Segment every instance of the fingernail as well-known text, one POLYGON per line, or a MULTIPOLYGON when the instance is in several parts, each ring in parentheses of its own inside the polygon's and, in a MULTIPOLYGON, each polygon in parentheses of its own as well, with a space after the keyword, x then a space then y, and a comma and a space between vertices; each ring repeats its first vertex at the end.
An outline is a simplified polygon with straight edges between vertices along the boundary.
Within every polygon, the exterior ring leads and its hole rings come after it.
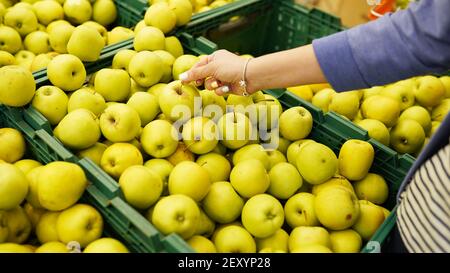
POLYGON ((227 86, 223 86, 221 90, 223 93, 228 93, 230 90, 231 89, 227 86))
POLYGON ((203 81, 201 80, 197 80, 196 83, 197 86, 201 86, 203 83, 203 81))
POLYGON ((188 79, 188 74, 189 73, 185 72, 181 74, 180 73, 179 78, 180 80, 184 81, 188 79))
POLYGON ((214 89, 218 88, 219 86, 217 81, 215 81, 211 83, 211 87, 214 89))

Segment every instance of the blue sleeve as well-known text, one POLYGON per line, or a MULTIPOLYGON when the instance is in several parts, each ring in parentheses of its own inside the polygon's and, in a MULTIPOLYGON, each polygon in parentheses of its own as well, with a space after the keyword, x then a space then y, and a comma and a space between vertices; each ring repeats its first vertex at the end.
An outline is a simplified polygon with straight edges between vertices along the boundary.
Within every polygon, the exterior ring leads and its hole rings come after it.
POLYGON ((412 3, 408 9, 389 14, 369 23, 326 37, 312 41, 314 50, 321 68, 330 84, 338 91, 354 90, 378 85, 382 85, 415 76, 430 73, 440 73, 450 69, 450 0, 422 0, 417 3, 412 3))

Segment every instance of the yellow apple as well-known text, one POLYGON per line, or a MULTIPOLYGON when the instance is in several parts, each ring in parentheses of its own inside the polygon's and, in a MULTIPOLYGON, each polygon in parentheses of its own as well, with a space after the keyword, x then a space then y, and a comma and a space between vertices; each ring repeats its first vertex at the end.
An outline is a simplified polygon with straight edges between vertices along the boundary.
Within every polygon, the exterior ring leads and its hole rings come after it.
POLYGON ((25 242, 28 238, 31 232, 32 228, 31 223, 27 215, 22 207, 18 206, 18 207, 6 211, 5 220, 6 218, 6 224, 9 230, 8 235, 6 241, 13 243, 19 243, 20 244, 25 242))
POLYGON ((10 210, 15 208, 20 205, 25 198, 27 194, 29 186, 28 185, 28 181, 24 173, 17 167, 11 164, 5 163, 0 163, 0 210, 10 210))
POLYGON ((159 104, 162 112, 173 121, 186 121, 194 116, 198 112, 200 105, 201 98, 199 93, 196 87, 192 85, 184 85, 179 81, 175 81, 170 83, 159 96, 159 104), (196 104, 196 100, 198 101, 196 104))
MULTIPOLYGON (((69 253, 69 250, 66 244, 59 242, 55 241, 53 242, 48 242, 42 245, 35 250, 35 253, 69 253)), ((42 1, 45 2, 54 2, 52 1, 42 1)))
POLYGON ((238 195, 229 182, 216 182, 211 185, 211 187, 209 191, 203 200, 203 208, 208 216, 213 220, 219 223, 225 224, 226 223, 230 223, 234 221, 238 218, 241 213, 244 203, 243 199, 238 195))
POLYGON ((85 62, 92 62, 96 61, 100 58, 100 54, 105 44, 104 38, 100 34, 97 30, 91 27, 83 25, 79 25, 81 26, 76 27, 71 36, 69 40, 67 45, 67 49, 68 53, 77 56, 81 60, 85 62))
POLYGON ((123 70, 119 69, 114 69, 104 68, 97 72, 94 83, 94 87, 96 91, 104 97, 105 101, 110 102, 117 102, 124 101, 128 97, 130 90, 131 83, 130 78, 127 72, 123 70))
POLYGON ((195 201, 199 202, 205 197, 209 190, 211 185, 208 172, 196 163, 188 161, 184 161, 175 166, 171 173, 169 177, 168 186, 170 194, 182 194, 186 195, 190 197, 195 201))
POLYGON ((88 183, 83 170, 77 165, 73 163, 56 161, 48 164, 41 169, 37 178, 39 203, 45 208, 52 211, 58 211, 63 210, 73 205, 79 200, 87 186, 88 183))
POLYGON ((268 189, 270 184, 270 180, 268 175, 263 164, 259 161, 254 159, 252 160, 248 160, 241 162, 234 166, 231 172, 230 177, 230 181, 233 187, 241 196, 245 198, 249 198, 255 195, 263 193, 268 189))
POLYGON ((111 238, 101 238, 94 241, 87 245, 85 249, 84 248, 83 253, 129 253, 129 251, 126 246, 119 241, 115 239, 111 238))
POLYGON ((24 45, 25 49, 30 51, 36 54, 48 53, 48 52, 52 51, 52 49, 49 42, 49 35, 47 32, 41 31, 36 31, 27 35, 24 40, 24 45))
POLYGON ((23 7, 13 7, 7 11, 4 17, 4 24, 13 28, 17 30, 17 31, 21 36, 25 36, 30 33, 37 30, 38 25, 38 21, 36 16, 32 9, 28 9, 23 7))
POLYGON ((341 93, 337 93, 332 96, 332 99, 329 105, 329 111, 333 111, 337 113, 346 117, 351 120, 355 118, 358 112, 359 108, 359 98, 357 94, 353 92, 345 92, 341 93))
POLYGON ((441 81, 445 88, 445 96, 443 97, 448 98, 450 98, 450 76, 443 76, 438 79, 441 81))
POLYGON ((211 152, 212 153, 205 154, 199 157, 195 162, 208 172, 210 179, 211 183, 222 181, 228 181, 231 170, 231 166, 229 161, 223 156, 219 154, 211 152))
POLYGON ((118 103, 110 106, 106 108, 100 117, 100 126, 103 136, 109 140, 115 142, 125 142, 133 140, 139 133, 141 129, 141 123, 139 115, 131 106, 122 103, 118 103))
POLYGON ((159 99, 159 95, 163 92, 164 92, 166 86, 167 88, 168 84, 164 83, 159 83, 152 86, 153 87, 148 88, 147 92, 154 95, 159 99))
POLYGON ((117 179, 121 176, 124 171, 128 168, 135 165, 143 165, 143 158, 141 153, 138 148, 131 144, 127 143, 115 143, 108 147, 104 152, 101 159, 101 166, 103 170, 104 170, 113 177, 117 179))
POLYGON ((28 247, 26 246, 14 243, 0 243, 0 253, 33 253, 34 251, 28 247))
POLYGON ((4 25, 0 25, 0 50, 3 50, 13 54, 17 53, 22 47, 22 40, 19 33, 14 29, 10 27, 4 25))
POLYGON ((400 110, 402 111, 414 105, 415 101, 414 91, 415 87, 413 88, 410 86, 401 83, 397 83, 386 87, 380 92, 380 95, 389 97, 394 99, 398 102, 400 106, 400 110))
POLYGON ((25 105, 29 103, 32 99, 35 93, 36 88, 34 79, 30 71, 20 66, 12 65, 14 66, 5 66, 0 68, 0 103, 4 104, 8 106, 16 107, 20 107, 25 105))
POLYGON ((117 9, 114 1, 112 0, 98 0, 93 3, 92 19, 104 26, 107 26, 111 24, 116 20, 117 16, 117 9))
POLYGON ((311 86, 303 85, 305 86, 301 86, 291 87, 287 88, 287 90, 293 93, 299 97, 309 102, 311 102, 314 94, 310 87, 311 86))
POLYGON ((95 144, 99 139, 101 135, 100 129, 97 117, 91 111, 84 109, 76 109, 65 116, 59 123, 54 130, 55 137, 59 139, 64 145, 70 148, 79 150, 88 148, 95 144))
POLYGON ((327 88, 321 90, 314 95, 312 99, 312 104, 319 108, 324 112, 328 112, 329 110, 329 106, 331 102, 333 96, 336 92, 333 89, 327 88))
POLYGON ((193 162, 195 161, 195 157, 193 153, 189 150, 184 142, 179 142, 177 148, 174 153, 167 157, 166 158, 169 162, 175 166, 184 161, 188 161, 193 162))
POLYGON ((10 53, 6 51, 0 51, 0 68, 4 66, 13 65, 14 65, 16 61, 14 56, 10 53))
POLYGON ((177 58, 183 55, 184 53, 183 47, 177 37, 173 36, 171 36, 165 38, 165 50, 167 51, 176 58, 177 58))
POLYGON ((136 51, 128 49, 124 49, 122 50, 121 50, 115 55, 114 56, 112 64, 112 68, 115 69, 122 69, 128 71, 130 61, 137 53, 136 51))
POLYGON ((373 235, 382 223, 384 222, 385 218, 383 210, 379 207, 366 200, 359 200, 360 209, 360 213, 359 217, 355 223, 352 227, 353 231, 354 230, 360 235, 363 240, 368 241, 373 235))
POLYGON ((330 187, 321 191, 317 194, 314 202, 316 215, 321 224, 331 230, 342 230, 351 227, 358 219, 360 212, 360 207, 356 195, 345 188, 339 186, 337 187, 330 187))
POLYGON ((91 19, 92 13, 92 7, 89 1, 87 0, 66 0, 64 3, 63 7, 65 16, 72 24, 81 24, 91 19))
POLYGON ((146 51, 165 50, 165 37, 163 32, 159 29, 155 27, 151 26, 146 26, 139 31, 134 38, 134 47, 137 52, 146 51))
POLYGON ((130 29, 129 29, 122 27, 118 26, 114 28, 108 33, 108 45, 110 45, 133 38, 135 36, 134 32, 130 29))
POLYGON ((7 222, 7 217, 6 219, 7 214, 6 211, 1 210, 0 213, 0 245, 4 243, 7 239, 9 234, 9 230, 6 220, 7 222))
POLYGON ((345 142, 342 146, 340 150, 338 159, 339 161, 339 173, 348 179, 354 181, 363 179, 367 174, 372 165, 374 159, 375 153, 373 148, 371 144, 365 141, 352 139, 345 142))
POLYGON ((343 187, 348 189, 349 191, 354 193, 354 189, 351 183, 344 177, 340 175, 335 175, 334 177, 327 181, 323 183, 318 185, 314 185, 312 188, 312 194, 316 195, 321 191, 330 187, 342 186, 343 187))
POLYGON ((276 150, 272 150, 274 151, 266 151, 267 154, 269 158, 269 161, 270 165, 269 170, 270 170, 276 165, 280 163, 284 163, 288 161, 287 160, 285 156, 282 151, 276 150))
POLYGON ((230 112, 221 117, 218 122, 219 135, 221 138, 221 143, 226 147, 232 149, 237 149, 242 147, 248 143, 252 134, 252 125, 250 121, 247 116, 241 113, 234 112, 230 112))
POLYGON ((207 238, 203 236, 195 235, 186 241, 196 252, 201 253, 217 253, 216 248, 214 244, 207 238))
POLYGON ((47 68, 48 65, 53 58, 59 54, 55 52, 50 52, 45 54, 40 54, 38 55, 34 58, 30 68, 31 72, 35 72, 39 70, 47 68))
POLYGON ((300 174, 308 183, 316 185, 325 182, 331 178, 336 172, 338 168, 338 160, 336 156, 332 150, 326 146, 322 144, 313 142, 309 142, 301 147, 296 160, 296 165, 298 169, 300 174))
POLYGON ((219 230, 213 239, 215 245, 218 253, 256 253, 256 245, 255 241, 249 232, 245 228, 238 226, 234 225, 230 225, 219 230))
POLYGON ((136 34, 145 27, 148 25, 146 24, 144 19, 142 20, 140 20, 134 27, 134 34, 136 34))
POLYGON ((35 95, 32 101, 32 106, 38 110, 43 116, 49 120, 50 124, 57 125, 64 117, 67 113, 68 96, 59 88, 54 86, 42 86, 37 90, 35 95))
POLYGON ((141 86, 148 88, 159 82, 163 75, 163 66, 164 64, 160 57, 154 53, 149 51, 143 51, 139 52, 133 56, 129 64, 128 69, 130 76, 141 86))
POLYGON ((440 104, 433 108, 431 115, 432 120, 442 122, 447 115, 450 111, 450 98, 448 99, 444 99, 440 104))
POLYGON ((184 239, 188 239, 195 233, 200 214, 199 208, 193 199, 185 195, 177 194, 165 197, 159 200, 155 205, 152 216, 152 222, 159 231, 166 235, 172 233, 177 233, 184 239))
POLYGON ((59 241, 59 239, 56 227, 58 218, 61 212, 45 212, 41 217, 38 223, 37 223, 35 232, 38 239, 41 244, 46 244, 44 243, 50 242, 59 241))
POLYGON ((22 135, 18 130, 11 128, 0 128, 0 143, 3 143, 0 147, 0 160, 4 160, 4 161, 9 163, 13 163, 17 161, 22 158, 25 152, 26 146, 25 140, 22 135))
POLYGON ((312 127, 313 121, 311 114, 305 108, 297 106, 299 107, 294 107, 287 110, 281 114, 280 119, 280 132, 283 137, 291 141, 295 141, 301 139, 303 139, 308 136, 311 131, 312 127))
POLYGON ((105 100, 101 94, 97 93, 94 89, 85 87, 77 90, 71 94, 67 104, 67 109, 69 113, 77 109, 86 109, 91 111, 94 115, 98 116, 105 110, 106 106, 105 100))
POLYGON ((92 21, 87 21, 82 24, 83 26, 87 26, 93 28, 99 32, 99 33, 102 37, 104 41, 104 45, 107 45, 108 43, 108 30, 102 25, 96 22, 92 21))
POLYGON ((259 160, 264 166, 268 171, 270 168, 270 163, 269 158, 265 150, 262 145, 256 144, 251 144, 243 147, 237 150, 233 155, 233 164, 236 165, 241 162, 248 160, 255 159, 259 160))
POLYGON ((215 222, 209 218, 207 214, 200 208, 200 216, 198 221, 197 224, 196 230, 194 234, 208 237, 212 235, 215 229, 215 222))
POLYGON ((288 242, 288 247, 291 252, 297 248, 306 246, 311 245, 321 245, 328 248, 331 246, 329 233, 325 228, 321 227, 300 226, 293 229, 290 234, 288 242))
POLYGON ((77 204, 61 212, 58 218, 56 226, 58 235, 60 241, 67 244, 74 241, 79 243, 81 247, 85 247, 94 241, 100 238, 103 231, 103 220, 101 214, 92 206, 84 204, 77 204))
POLYGON ((187 24, 191 19, 193 11, 193 7, 190 1, 188 0, 168 0, 169 5, 170 7, 174 12, 176 16, 176 26, 182 26, 187 24))
POLYGON ((48 31, 50 44, 53 49, 57 52, 63 54, 67 53, 67 45, 71 36, 75 29, 75 27, 69 24, 61 23, 55 24, 60 21, 56 21, 48 26, 48 31))
POLYGON ((175 61, 175 57, 174 57, 168 52, 164 50, 155 50, 154 53, 158 55, 158 57, 160 57, 163 62, 164 66, 163 67, 163 75, 160 81, 160 82, 165 83, 169 83, 172 79, 172 74, 173 64, 175 61))
POLYGON ((102 156, 107 147, 108 146, 102 143, 98 142, 92 146, 86 149, 82 150, 80 150, 77 154, 78 157, 83 158, 88 158, 92 160, 96 165, 100 166, 102 156))
POLYGON ((46 26, 50 24, 52 22, 58 20, 62 20, 64 17, 64 12, 63 8, 59 2, 55 1, 36 1, 33 5, 34 12, 36 13, 37 18, 40 23, 46 26))
POLYGON ((357 197, 362 200, 367 200, 375 204, 381 205, 387 200, 389 191, 388 185, 383 177, 377 174, 369 173, 364 179, 354 182, 354 186, 357 197))
POLYGON ((35 56, 36 55, 32 52, 27 50, 21 50, 14 55, 17 65, 24 67, 27 70, 31 71, 31 65, 34 60, 35 56))
POLYGON ((299 140, 294 142, 290 144, 289 145, 286 152, 286 156, 289 163, 295 166, 296 164, 297 159, 299 151, 303 144, 305 144, 309 142, 314 142, 314 140, 306 139, 302 140, 299 140))
POLYGON ((22 160, 17 161, 13 164, 17 167, 26 175, 33 169, 43 165, 41 163, 35 160, 29 159, 24 159, 22 160))
POLYGON ((269 171, 270 185, 267 192, 275 197, 279 199, 287 199, 294 195, 297 190, 302 186, 303 182, 302 178, 298 172, 295 166, 289 163, 284 162, 276 165, 269 171))
POLYGON ((52 59, 48 65, 47 71, 47 75, 52 84, 66 91, 73 91, 79 89, 84 83, 86 79, 86 71, 84 65, 78 57, 68 54, 61 54, 52 59))
POLYGON ((424 107, 418 106, 413 106, 409 108, 404 110, 401 114, 399 118, 399 121, 406 119, 409 119, 417 121, 423 128, 426 134, 427 133, 431 130, 431 120, 430 113, 424 107))
POLYGON ((264 249, 269 249, 272 251, 277 251, 288 252, 288 246, 289 234, 285 231, 282 229, 278 229, 273 235, 265 238, 255 238, 257 248, 258 252, 259 252, 264 249))
POLYGON ((144 166, 148 168, 159 175, 163 183, 163 190, 162 195, 167 195, 168 193, 167 185, 170 173, 172 172, 174 166, 168 161, 164 159, 151 159, 146 162, 145 162, 144 166))
POLYGON ((380 121, 373 119, 364 119, 355 123, 367 131, 368 131, 369 137, 373 138, 374 139, 387 146, 389 145, 390 141, 390 136, 388 128, 380 121))
POLYGON ((194 117, 187 122, 183 125, 182 134, 182 138, 188 149, 192 152, 196 154, 205 154, 210 152, 214 149, 218 142, 218 132, 216 124, 211 120, 207 118, 203 117, 194 117))
POLYGON ((423 76, 418 80, 418 84, 417 89, 413 90, 418 104, 424 107, 433 107, 439 104, 445 96, 446 91, 445 87, 441 81, 437 77, 433 76, 423 76))
POLYGON ((135 110, 139 115, 141 123, 141 126, 145 126, 150 122, 155 119, 155 118, 160 111, 157 97, 151 94, 144 92, 137 92, 130 97, 127 104, 135 110))
POLYGON ((363 117, 367 119, 373 119, 378 120, 385 124, 387 128, 394 126, 397 122, 398 118, 400 114, 400 104, 394 99, 380 95, 376 95, 371 97, 364 101, 361 108, 363 117))
POLYGON ((145 152, 152 156, 156 158, 164 158, 169 156, 173 154, 176 150, 178 146, 178 137, 176 129, 168 121, 162 120, 155 120, 146 125, 143 130, 140 139, 145 152))
POLYGON ((392 128, 390 134, 391 136, 390 141, 391 145, 397 152, 402 153, 407 153, 412 154, 418 151, 422 147, 426 137, 423 128, 419 123, 414 120, 405 119, 398 122, 396 126, 392 128))
POLYGON ((200 59, 196 56, 187 54, 176 58, 175 62, 173 64, 173 68, 172 75, 174 80, 179 80, 179 75, 191 69, 199 60, 200 59))
POLYGON ((175 28, 177 21, 177 16, 175 12, 171 9, 168 3, 164 2, 159 2, 152 5, 147 9, 144 19, 147 26, 151 26, 155 27, 159 29, 164 33, 168 33, 175 28))
POLYGON ((291 250, 290 253, 332 253, 332 251, 327 247, 322 245, 314 244, 309 244, 311 245, 306 245, 297 247, 291 250))
POLYGON ((293 228, 300 226, 317 226, 320 224, 316 216, 315 209, 315 195, 305 192, 301 192, 296 194, 287 200, 284 207, 286 221, 289 226, 293 228))
POLYGON ((376 87, 373 87, 366 89, 363 90, 363 96, 362 100, 364 101, 370 97, 380 94, 383 89, 384 91, 384 87, 378 86, 374 86, 376 87))
POLYGON ((348 230, 336 231, 331 231, 330 234, 331 250, 335 253, 356 253, 360 252, 362 244, 362 240, 359 234, 353 230, 347 229, 348 230))

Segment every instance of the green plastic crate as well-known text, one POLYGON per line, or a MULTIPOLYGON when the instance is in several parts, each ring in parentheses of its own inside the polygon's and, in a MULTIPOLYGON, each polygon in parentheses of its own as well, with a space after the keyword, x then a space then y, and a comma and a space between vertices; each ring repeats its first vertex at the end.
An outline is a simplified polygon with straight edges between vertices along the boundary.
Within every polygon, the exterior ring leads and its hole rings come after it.
POLYGON ((130 28, 135 26, 138 22, 144 18, 146 8, 148 1, 142 0, 114 0, 118 11, 117 15, 118 15, 116 20, 115 25, 122 26, 130 28))
POLYGON ((269 90, 264 92, 276 97, 281 102, 284 107, 289 108, 297 106, 301 106, 310 111, 314 119, 313 128, 309 138, 324 144, 331 148, 337 154, 344 143, 350 139, 358 139, 368 141, 373 147, 375 151, 375 158, 370 172, 376 173, 382 175, 387 181, 389 188, 389 196, 384 206, 391 210, 391 214, 380 227, 368 243, 361 252, 370 252, 376 242, 381 248, 388 239, 390 233, 395 225, 396 217, 396 197, 399 188, 404 179, 414 162, 414 158, 407 154, 400 155, 392 149, 369 137, 367 132, 356 125, 346 120, 339 115, 332 112, 324 114, 320 109, 308 102, 298 97, 294 94, 288 91, 282 90, 269 90))
POLYGON ((342 30, 340 19, 316 9, 310 9, 290 1, 280 0, 249 0, 247 1, 238 1, 208 12, 179 29, 179 31, 187 32, 195 36, 203 36, 217 44, 219 48, 223 48, 241 54, 252 54, 256 56, 281 50, 292 48, 310 43, 313 39, 325 36, 342 30))

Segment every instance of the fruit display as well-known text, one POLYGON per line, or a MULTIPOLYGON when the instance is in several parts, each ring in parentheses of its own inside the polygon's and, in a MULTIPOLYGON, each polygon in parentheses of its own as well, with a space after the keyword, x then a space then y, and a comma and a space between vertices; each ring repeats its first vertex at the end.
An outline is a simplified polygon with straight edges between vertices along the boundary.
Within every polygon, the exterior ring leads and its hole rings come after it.
MULTIPOLYGON (((200 13, 224 6, 233 2, 238 1, 239 0, 187 0, 191 5, 191 13, 194 14, 200 13)), ((149 8, 155 11, 157 10, 159 11, 163 9, 166 9, 159 3, 167 3, 170 5, 171 2, 175 2, 176 1, 166 0, 148 0, 149 8), (151 7, 153 6, 158 6, 156 7, 151 7)), ((157 14, 161 14, 163 13, 157 12, 157 14)))
POLYGON ((444 76, 438 77, 430 75, 408 79, 384 86, 378 86, 367 89, 349 92, 337 93, 329 85, 320 85, 302 86, 287 88, 294 94, 311 103, 325 112, 332 111, 355 123, 355 124, 368 131, 370 137, 402 154, 407 153, 417 157, 430 138, 436 131, 444 118, 450 111, 450 76, 444 76))
POLYGON ((84 171, 77 164, 57 161, 45 165, 35 160, 22 158, 26 152, 26 142, 20 132, 12 128, 0 128, 0 187, 0 253, 10 252, 19 253, 77 253, 81 252, 90 253, 128 253, 128 248, 115 238, 102 237, 104 225, 102 215, 92 206, 79 202, 88 184, 84 171))

